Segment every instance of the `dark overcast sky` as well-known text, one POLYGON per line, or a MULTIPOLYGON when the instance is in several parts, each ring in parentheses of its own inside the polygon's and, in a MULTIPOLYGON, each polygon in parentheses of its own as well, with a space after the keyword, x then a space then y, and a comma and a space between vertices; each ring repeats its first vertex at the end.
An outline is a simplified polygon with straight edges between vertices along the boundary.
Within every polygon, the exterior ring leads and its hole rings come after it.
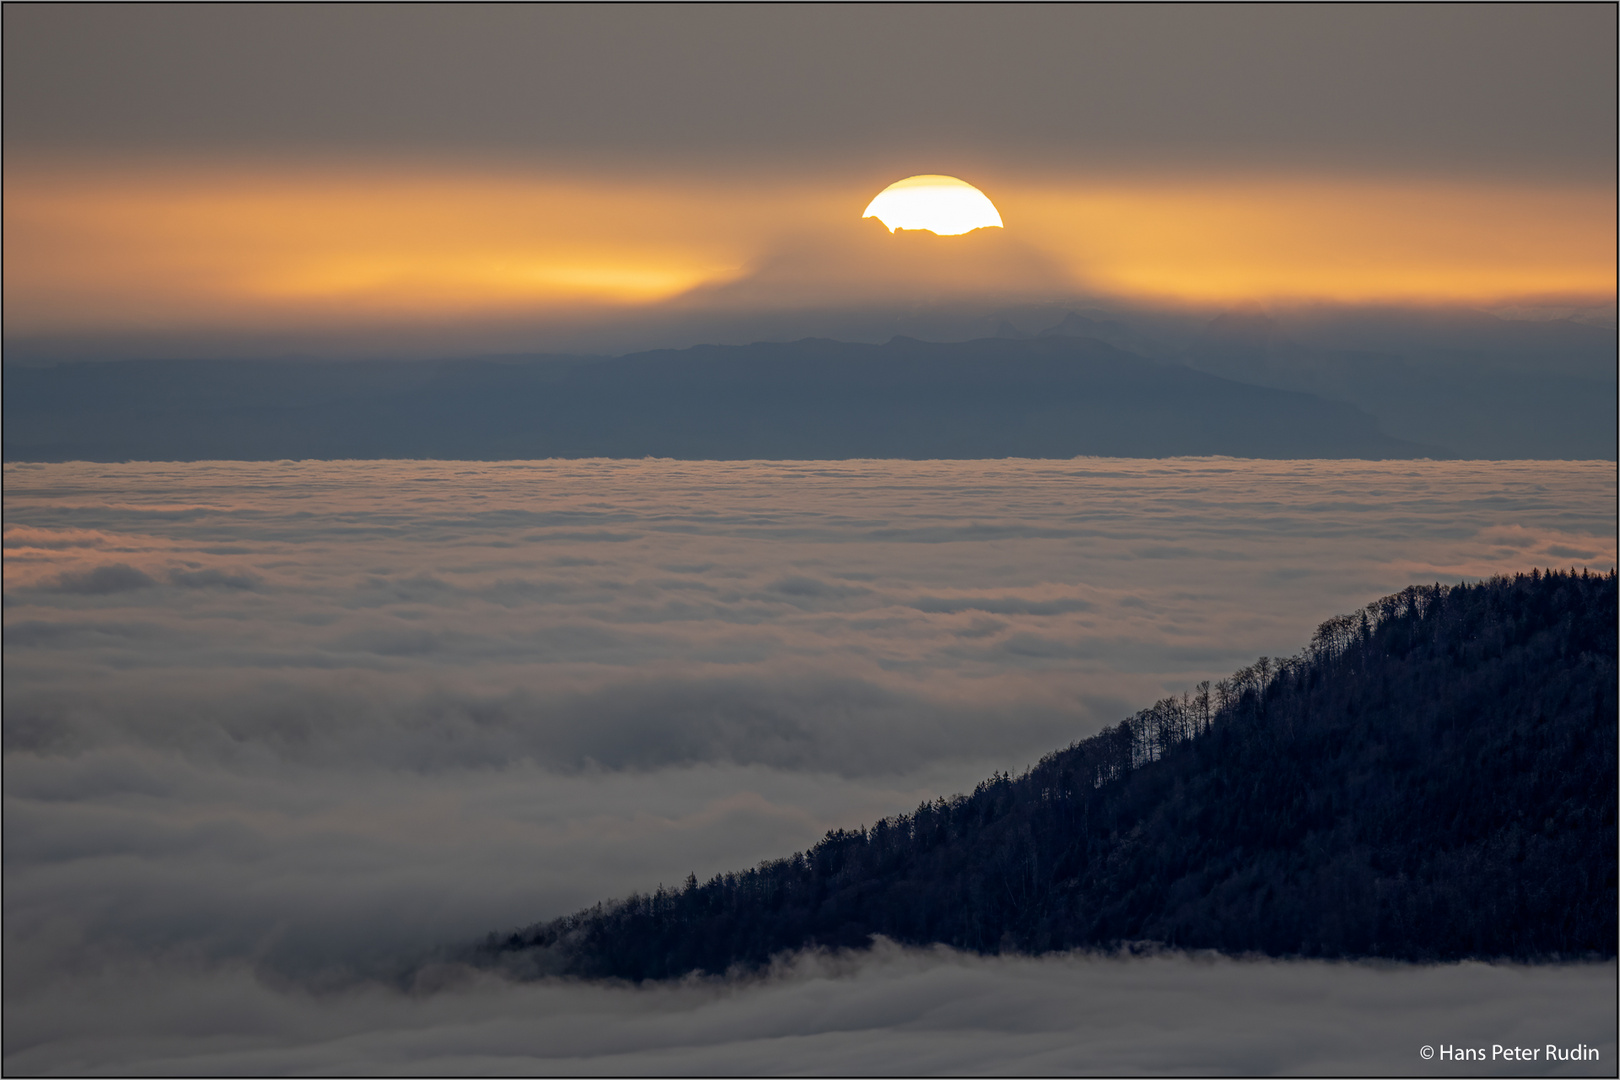
POLYGON ((1032 165, 1219 164, 1557 176, 1586 182, 1613 177, 1615 148, 1616 8, 1598 4, 1553 6, 1125 7, 886 6, 768 7, 7 6, 4 15, 4 139, 8 150, 463 154, 565 157, 707 155, 777 164, 842 162, 933 150, 1026 155, 1032 165))

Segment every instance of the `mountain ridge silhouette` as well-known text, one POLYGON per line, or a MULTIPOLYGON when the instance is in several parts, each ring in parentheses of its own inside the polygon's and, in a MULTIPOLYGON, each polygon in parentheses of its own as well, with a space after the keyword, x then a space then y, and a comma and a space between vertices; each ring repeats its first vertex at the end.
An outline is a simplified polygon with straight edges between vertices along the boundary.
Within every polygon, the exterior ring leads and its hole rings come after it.
POLYGON ((555 357, 427 361, 120 361, 9 368, 4 372, 4 455, 6 461, 405 458, 482 459, 651 456, 697 459, 939 458, 1220 455, 1267 458, 1390 458, 1447 456, 1443 449, 1388 437, 1361 409, 1296 391, 1256 386, 1175 363, 1148 359, 1094 338, 1051 335, 1031 340, 993 338, 943 344, 899 337, 879 346, 820 339, 650 351, 609 358, 555 357))

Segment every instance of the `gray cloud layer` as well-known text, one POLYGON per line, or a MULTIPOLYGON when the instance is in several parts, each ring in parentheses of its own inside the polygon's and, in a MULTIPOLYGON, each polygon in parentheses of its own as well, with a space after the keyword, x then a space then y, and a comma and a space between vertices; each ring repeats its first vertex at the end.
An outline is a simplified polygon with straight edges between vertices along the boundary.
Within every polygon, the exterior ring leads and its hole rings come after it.
POLYGON ((1197 165, 1337 165, 1614 176, 1615 12, 1610 6, 1406 8, 832 8, 128 8, 16 7, 5 15, 5 136, 7 148, 254 150, 288 148, 522 154, 738 155, 769 161, 858 157, 885 175, 900 166, 928 172, 927 155, 1073 165, 1164 158, 1197 165))
MULTIPOLYGON (((487 1071, 474 1029, 495 1031, 539 999, 566 1025, 602 1025, 576 1053, 606 1053, 648 998, 579 989, 466 987, 398 1001, 353 980, 393 972, 438 944, 564 912, 597 899, 751 864, 1025 764, 1157 697, 1303 643, 1319 620, 1407 584, 1575 562, 1608 569, 1615 556, 1613 463, 1078 461, 720 463, 654 461, 241 463, 5 466, 4 761, 6 1048, 8 1071, 81 1068, 183 1070, 339 1069, 357 1059, 487 1071), (259 1057, 280 1024, 299 1048, 259 1057), (351 986, 339 1005, 305 996, 319 986, 351 986), (99 995, 117 1004, 76 1011, 68 1003, 99 995), (491 1001, 488 1030, 472 1018, 491 1001)), ((796 1040, 874 1070, 929 1041, 908 1018, 854 1036, 811 1027, 761 1036, 741 991, 691 1058, 697 1070, 764 1068, 796 1040)), ((944 995, 1017 995, 1021 969, 939 959, 892 961, 944 995)), ((668 1034, 695 1024, 687 1003, 664 1035, 636 1035, 649 1057, 535 1064, 533 1044, 511 1051, 513 1068, 616 1071, 684 1060, 668 1034)), ((846 981, 794 976, 757 1008, 800 1017, 798 998, 900 977, 881 965, 846 981)), ((1008 1062, 1073 1061, 1057 1031, 1025 1044, 1007 1010, 1008 1062)), ((1584 987, 1579 971, 1533 976, 1584 987)))

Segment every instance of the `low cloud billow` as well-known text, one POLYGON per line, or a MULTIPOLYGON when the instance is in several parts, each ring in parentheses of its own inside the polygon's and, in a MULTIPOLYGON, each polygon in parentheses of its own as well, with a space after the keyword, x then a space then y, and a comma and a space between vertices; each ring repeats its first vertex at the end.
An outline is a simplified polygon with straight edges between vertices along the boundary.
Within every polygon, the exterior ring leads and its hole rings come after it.
POLYGON ((46 1037, 7 1039, 10 1066, 31 1072, 116 1071, 169 1075, 319 1073, 579 1075, 756 1075, 787 1071, 837 1075, 930 1074, 1460 1075, 1456 1063, 1422 1057, 1424 1047, 1479 1048, 1487 1060, 1464 1066, 1468 1075, 1613 1075, 1613 963, 1526 968, 1469 963, 1420 968, 1163 954, 1110 956, 982 957, 946 949, 903 949, 881 941, 867 954, 812 953, 784 959, 763 976, 631 986, 554 981, 514 986, 486 975, 444 972, 438 988, 406 991, 375 982, 319 991, 278 985, 239 967, 165 972, 155 987, 149 970, 122 968, 32 997, 7 1022, 46 1037), (1591 1055, 1581 1062, 1507 1061, 1500 1051, 1524 1048, 1544 1057, 1548 1046, 1591 1055), (102 1014, 96 1038, 72 1045, 49 1037, 75 1029, 86 1009, 102 1014))
POLYGON ((5 467, 5 1050, 8 1071, 556 1071, 762 1071, 799 1059, 825 1071, 1114 1071, 1416 1071, 1422 1043, 1522 1040, 1600 1045, 1613 1071, 1613 968, 1384 968, 1186 958, 979 958, 915 949, 792 960, 764 981, 637 989, 558 983, 519 987, 449 969, 424 982, 422 962, 450 945, 607 898, 750 865, 1027 764, 1164 695, 1301 646, 1322 619, 1414 582, 1455 581, 1549 565, 1607 569, 1615 562, 1613 463, 1131 460, 946 462, 321 462, 10 466, 5 467), (1582 1027, 1606 1007, 1608 1028, 1582 1027))

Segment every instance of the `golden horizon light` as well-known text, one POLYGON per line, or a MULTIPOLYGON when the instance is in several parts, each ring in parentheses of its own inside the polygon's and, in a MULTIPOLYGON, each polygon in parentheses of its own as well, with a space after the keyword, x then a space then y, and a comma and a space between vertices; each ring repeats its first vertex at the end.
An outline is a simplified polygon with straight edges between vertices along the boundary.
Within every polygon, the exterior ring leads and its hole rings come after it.
MULTIPOLYGON (((834 298, 865 306, 918 299, 933 279, 915 272, 920 251, 893 260, 875 259, 867 226, 850 213, 861 179, 805 174, 764 178, 723 173, 631 178, 504 170, 350 166, 227 168, 192 163, 135 168, 6 168, 4 209, 4 312, 9 336, 184 329, 399 326, 495 319, 582 320, 666 305, 719 303, 715 287, 752 282, 734 296, 763 311, 834 298)), ((1001 263, 953 244, 952 296, 1006 295, 1009 257, 1051 268, 1044 279, 1019 285, 1025 292, 1119 297, 1177 304, 1272 302, 1502 304, 1549 297, 1613 298, 1616 289, 1615 203, 1607 186, 1443 182, 1403 178, 1201 177, 1173 180, 997 175, 994 190, 1018 223, 1017 236, 1002 233, 1000 212, 976 187, 944 176, 911 177, 885 189, 866 209, 887 228, 956 235, 982 230, 1001 263)))

